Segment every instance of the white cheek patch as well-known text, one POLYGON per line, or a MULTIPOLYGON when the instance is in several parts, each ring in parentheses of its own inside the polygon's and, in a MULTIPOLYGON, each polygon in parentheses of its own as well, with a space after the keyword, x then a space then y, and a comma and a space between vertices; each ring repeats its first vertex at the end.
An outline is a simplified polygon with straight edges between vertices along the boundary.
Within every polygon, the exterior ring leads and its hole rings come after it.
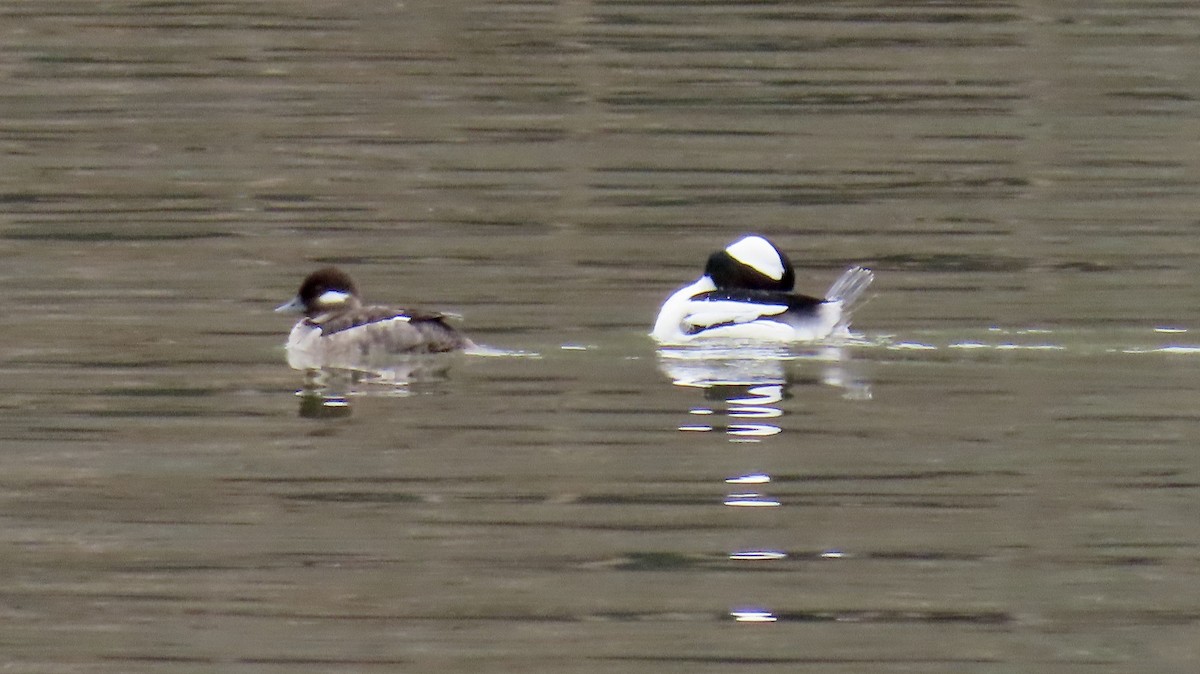
POLYGON ((757 236, 748 236, 732 244, 725 249, 728 254, 738 261, 756 270, 774 280, 781 280, 784 274, 784 267, 782 259, 776 249, 764 238, 757 236))
POLYGON ((317 299, 317 303, 320 305, 334 305, 346 302, 351 296, 350 294, 342 291, 328 290, 320 295, 317 299))

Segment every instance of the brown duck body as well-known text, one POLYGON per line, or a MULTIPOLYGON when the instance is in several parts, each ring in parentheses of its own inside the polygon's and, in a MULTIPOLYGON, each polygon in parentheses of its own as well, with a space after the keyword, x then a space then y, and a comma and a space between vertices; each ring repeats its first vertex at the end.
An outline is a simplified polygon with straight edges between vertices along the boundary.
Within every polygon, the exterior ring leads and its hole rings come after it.
POLYGON ((337 268, 329 267, 314 272, 307 277, 294 300, 279 307, 276 311, 301 312, 306 316, 293 327, 287 343, 288 363, 300 369, 339 367, 351 369, 373 369, 399 356, 453 352, 473 347, 473 343, 447 322, 448 315, 437 312, 362 304, 353 281, 337 268))

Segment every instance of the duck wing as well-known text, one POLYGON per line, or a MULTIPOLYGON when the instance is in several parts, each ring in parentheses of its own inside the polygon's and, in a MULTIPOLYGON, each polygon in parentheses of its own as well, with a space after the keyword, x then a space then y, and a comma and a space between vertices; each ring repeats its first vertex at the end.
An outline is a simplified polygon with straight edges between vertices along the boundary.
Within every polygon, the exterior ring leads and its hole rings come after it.
POLYGON ((308 323, 320 329, 321 343, 328 360, 347 363, 353 358, 361 358, 369 355, 433 353, 458 350, 470 347, 472 342, 448 324, 444 314, 432 311, 373 306, 309 319, 308 323))
POLYGON ((321 329, 322 336, 329 336, 353 328, 369 324, 395 319, 408 320, 408 312, 403 309, 371 306, 373 307, 362 307, 351 311, 337 312, 309 319, 309 323, 321 329))
POLYGON ((711 328, 747 323, 764 319, 780 320, 790 313, 812 313, 824 300, 799 294, 773 291, 732 289, 722 289, 702 293, 693 297, 689 303, 688 313, 683 320, 684 331, 688 334, 695 334, 711 328))

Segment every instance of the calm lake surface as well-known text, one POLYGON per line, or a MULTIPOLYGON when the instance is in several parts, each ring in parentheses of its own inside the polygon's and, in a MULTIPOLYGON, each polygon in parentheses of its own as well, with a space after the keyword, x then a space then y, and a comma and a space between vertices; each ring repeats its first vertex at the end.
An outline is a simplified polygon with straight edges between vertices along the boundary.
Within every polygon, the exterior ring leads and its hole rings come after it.
POLYGON ((0 2, 0 249, 7 327, 0 353, 0 664, 14 672, 1195 672, 1200 662, 1200 193, 1200 10, 1194 3, 838 2, 117 2, 0 2), (749 230, 771 235, 796 261, 799 290, 819 294, 848 263, 872 266, 878 277, 849 344, 735 353, 659 352, 646 335, 661 299, 699 274, 706 255, 749 230), (271 312, 314 267, 343 265, 373 301, 453 310, 470 336, 509 355, 455 357, 447 376, 407 384, 347 383, 334 399, 299 395, 305 375, 287 367, 282 346, 291 322, 271 312))

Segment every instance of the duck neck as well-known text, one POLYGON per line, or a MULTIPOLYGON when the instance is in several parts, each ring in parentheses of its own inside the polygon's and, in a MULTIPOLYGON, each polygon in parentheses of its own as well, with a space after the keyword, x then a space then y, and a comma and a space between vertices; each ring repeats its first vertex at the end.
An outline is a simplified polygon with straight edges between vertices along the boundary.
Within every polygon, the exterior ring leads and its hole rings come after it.
POLYGON ((663 304, 651 335, 655 339, 659 341, 671 341, 680 339, 683 335, 681 328, 682 321, 687 316, 689 309, 688 305, 692 297, 698 294, 715 290, 716 286, 709 276, 705 275, 693 283, 673 293, 663 304))

